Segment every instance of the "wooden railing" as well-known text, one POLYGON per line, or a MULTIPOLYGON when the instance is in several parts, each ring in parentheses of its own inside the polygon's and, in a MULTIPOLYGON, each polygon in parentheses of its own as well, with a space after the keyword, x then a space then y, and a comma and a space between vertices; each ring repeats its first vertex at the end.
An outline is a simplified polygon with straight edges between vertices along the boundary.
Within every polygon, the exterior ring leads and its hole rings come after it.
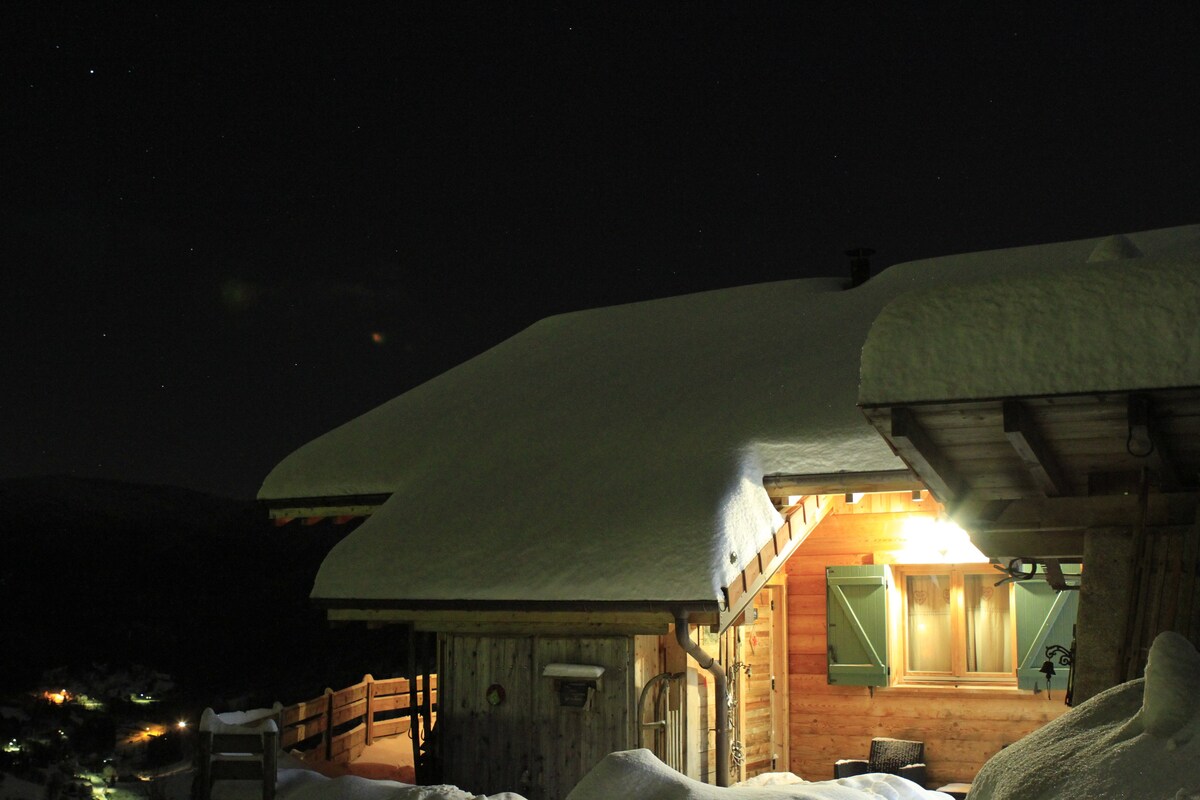
POLYGON ((418 676, 414 681, 404 678, 375 680, 369 673, 357 684, 338 690, 326 689, 322 696, 283 708, 279 715, 280 745, 283 750, 299 750, 322 760, 345 763, 355 760, 374 740, 413 733, 414 756, 431 729, 437 710, 437 675, 418 676))

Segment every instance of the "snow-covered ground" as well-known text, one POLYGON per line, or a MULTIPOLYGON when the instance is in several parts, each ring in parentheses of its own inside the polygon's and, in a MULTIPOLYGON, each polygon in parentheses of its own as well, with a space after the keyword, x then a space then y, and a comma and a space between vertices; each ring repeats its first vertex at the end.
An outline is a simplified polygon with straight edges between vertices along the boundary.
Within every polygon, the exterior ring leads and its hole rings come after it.
MULTIPOLYGON (((1145 678, 1119 685, 1095 697, 1000 752, 986 764, 973 782, 971 800, 1200 800, 1200 652, 1181 634, 1161 633, 1151 648, 1145 678)), ((720 789, 677 774, 644 749, 611 753, 585 776, 564 800, 949 800, 949 796, 892 775, 872 774, 831 781, 807 782, 789 773, 760 776, 737 786, 720 789)), ((452 786, 416 786, 392 780, 374 780, 354 775, 330 777, 293 755, 282 754, 278 763, 277 800, 526 800, 512 791, 483 796, 452 786)), ((189 800, 193 773, 182 769, 155 782, 155 794, 167 800, 189 800)), ((262 796, 260 783, 224 780, 214 785, 213 800, 258 800, 262 796)), ((7 776, 0 785, 0 798, 35 800, 45 795, 45 787, 7 776)), ((122 787, 108 797, 145 796, 134 787, 122 787)), ((383 762, 396 763, 385 754, 375 753, 383 762)))
POLYGON ((950 800, 950 796, 940 792, 926 790, 912 782, 894 775, 869 774, 829 781, 807 782, 791 774, 763 776, 733 787, 724 788, 708 785, 682 775, 663 764, 647 749, 611 753, 586 775, 565 800, 613 800, 619 798, 642 800, 950 800))
MULTIPOLYGON (((807 782, 789 774, 758 778, 744 785, 726 788, 714 787, 688 778, 673 771, 645 749, 611 753, 588 774, 568 796, 568 800, 949 800, 949 796, 939 792, 925 790, 910 781, 891 775, 865 775, 833 781, 807 782)), ((284 756, 280 763, 277 800, 525 800, 520 794, 505 792, 486 796, 473 794, 453 786, 417 786, 386 780, 371 780, 356 776, 324 777, 300 761, 284 756)), ((261 786, 249 782, 221 782, 214 787, 213 800, 260 800, 261 786)))

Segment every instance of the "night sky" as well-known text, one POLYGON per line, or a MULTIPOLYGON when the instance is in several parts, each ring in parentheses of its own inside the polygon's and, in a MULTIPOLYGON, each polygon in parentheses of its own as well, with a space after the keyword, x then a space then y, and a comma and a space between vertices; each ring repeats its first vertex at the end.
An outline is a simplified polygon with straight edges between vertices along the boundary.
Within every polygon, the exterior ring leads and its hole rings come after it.
POLYGON ((1079 3, 1076 11, 955 12, 976 4, 799 3, 645 4, 497 3, 15 4, 5 7, 3 198, 3 385, 0 391, 0 477, 63 473, 183 486, 251 498, 269 469, 295 447, 497 343, 549 314, 741 284, 849 272, 842 251, 855 244, 874 247, 876 268, 915 258, 1199 222, 1200 12, 1182 1, 1151 11, 1079 3))

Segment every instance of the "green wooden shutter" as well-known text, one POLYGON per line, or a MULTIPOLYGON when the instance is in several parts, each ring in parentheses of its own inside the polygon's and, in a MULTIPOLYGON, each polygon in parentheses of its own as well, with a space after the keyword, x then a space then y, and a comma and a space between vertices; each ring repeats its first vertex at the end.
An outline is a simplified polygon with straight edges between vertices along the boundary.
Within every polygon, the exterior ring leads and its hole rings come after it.
MULTIPOLYGON (((1046 659, 1046 647, 1056 645, 1070 649, 1079 600, 1079 591, 1057 592, 1048 585, 1040 573, 1038 577, 1015 583, 1016 598, 1017 654, 1018 661, 1017 678, 1019 688, 1026 689, 1046 686, 1045 675, 1039 671, 1046 659)), ((1053 661, 1055 672, 1050 689, 1066 689, 1070 668, 1059 664, 1056 657, 1053 661)), ((1077 566, 1074 571, 1064 564, 1064 573, 1077 572, 1077 566)))
POLYGON ((842 685, 887 686, 889 677, 887 638, 887 596, 888 572, 886 566, 826 567, 827 599, 827 639, 828 683, 842 685))

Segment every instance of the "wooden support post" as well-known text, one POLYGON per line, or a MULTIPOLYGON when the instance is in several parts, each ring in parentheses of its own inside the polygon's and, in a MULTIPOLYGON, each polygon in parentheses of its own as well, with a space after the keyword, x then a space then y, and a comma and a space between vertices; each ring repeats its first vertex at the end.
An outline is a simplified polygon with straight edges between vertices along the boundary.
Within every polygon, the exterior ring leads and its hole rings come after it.
MULTIPOLYGON (((422 698, 421 721, 420 739, 423 744, 428 742, 432 728, 432 705, 430 681, 431 676, 427 667, 423 667, 422 680, 422 698)), ((440 776, 430 776, 436 778, 440 780, 440 776)), ((414 739, 416 736, 416 732, 414 732, 414 739)))
POLYGON ((199 737, 199 748, 197 770, 197 800, 207 800, 211 797, 212 779, 212 753, 213 735, 211 731, 201 731, 199 737))
POLYGON ((1197 572, 1197 564, 1200 559, 1200 507, 1198 507, 1195 521, 1191 529, 1183 532, 1184 539, 1182 552, 1177 611, 1177 631, 1191 640, 1195 645, 1200 636, 1200 626, 1195 621, 1196 616, 1195 611, 1196 583, 1200 578, 1197 572))
POLYGON ((374 704, 375 683, 372 675, 368 673, 362 678, 366 684, 366 692, 365 731, 365 742, 366 746, 370 746, 373 742, 374 714, 373 708, 374 704))
POLYGON ((1070 487, 1058 462, 1034 425, 1027 410, 1021 402, 1007 399, 1003 404, 1003 424, 1005 436, 1021 459, 1033 480, 1047 497, 1057 497, 1071 494, 1070 487))
POLYGON ((279 731, 265 731, 262 735, 263 746, 262 761, 263 800, 274 800, 276 792, 277 774, 278 770, 277 757, 279 746, 279 731))
POLYGON ((324 693, 324 714, 325 724, 323 734, 323 760, 328 761, 332 760, 333 715, 333 703, 334 691, 327 687, 324 693))
POLYGON ((1123 658, 1124 680, 1129 681, 1138 677, 1141 665, 1141 648, 1148 590, 1150 550, 1147 532, 1148 482, 1144 472, 1139 496, 1138 517, 1133 530, 1133 546, 1134 564, 1131 583, 1129 612, 1125 629, 1123 658))
POLYGON ((1126 643, 1126 632, 1121 620, 1113 620, 1113 609, 1125 609, 1135 602, 1131 589, 1135 558, 1131 529, 1108 528, 1103 530, 1088 530, 1085 535, 1084 556, 1085 570, 1080 592, 1077 626, 1077 647, 1075 664, 1072 668, 1074 687, 1073 701, 1077 705, 1095 695, 1124 681, 1126 643))
POLYGON ((416 675, 416 637, 415 626, 410 625, 408 629, 407 646, 409 704, 408 709, 413 756, 413 761, 417 782, 421 783, 426 778, 422 764, 421 753, 420 721, 418 716, 419 702, 416 675))

